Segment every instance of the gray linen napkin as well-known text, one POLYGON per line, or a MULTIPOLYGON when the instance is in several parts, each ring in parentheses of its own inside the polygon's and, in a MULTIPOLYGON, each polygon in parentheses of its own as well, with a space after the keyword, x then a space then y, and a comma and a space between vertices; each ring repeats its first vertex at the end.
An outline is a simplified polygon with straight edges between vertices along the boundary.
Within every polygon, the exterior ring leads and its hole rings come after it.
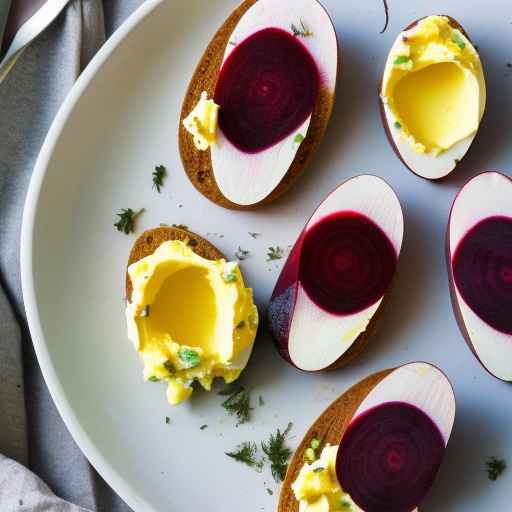
POLYGON ((19 244, 23 203, 34 164, 47 131, 59 107, 80 72, 104 41, 105 35, 110 33, 144 0, 105 0, 104 5, 101 0, 74 0, 49 28, 28 47, 0 87, 0 452, 5 456, 0 456, 0 511, 7 512, 35 511, 76 512, 86 509, 113 512, 125 512, 130 510, 108 487, 92 469, 70 436, 55 408, 42 377, 33 349, 26 324, 20 286, 19 261, 19 244), (55 497, 49 488, 62 498, 79 506, 72 506, 55 497), (20 465, 28 466, 35 474, 20 465), (36 473, 46 484, 37 478, 36 473))

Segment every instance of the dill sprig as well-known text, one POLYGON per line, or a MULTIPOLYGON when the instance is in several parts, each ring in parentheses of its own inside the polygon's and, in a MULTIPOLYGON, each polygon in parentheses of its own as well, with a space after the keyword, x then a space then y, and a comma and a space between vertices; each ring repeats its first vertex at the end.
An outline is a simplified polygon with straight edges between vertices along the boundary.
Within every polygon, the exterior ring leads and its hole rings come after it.
POLYGON ((256 456, 258 449, 256 443, 252 442, 244 442, 238 446, 236 451, 232 452, 226 452, 226 455, 255 469, 259 472, 261 472, 263 465, 263 460, 256 458, 256 456))
POLYGON ((245 260, 250 254, 250 250, 246 250, 242 249, 239 245, 237 252, 235 254, 236 258, 241 261, 245 260))
POLYGON ((276 434, 271 434, 268 442, 262 442, 261 445, 263 451, 266 455, 271 465, 271 473, 277 483, 284 480, 288 466, 288 461, 292 453, 291 449, 285 446, 286 438, 292 427, 294 425, 290 422, 285 430, 282 433, 278 428, 276 434))
POLYGON ((300 36, 303 37, 307 37, 312 35, 312 33, 304 23, 302 19, 300 21, 300 25, 298 26, 292 23, 291 26, 291 30, 294 36, 296 37, 300 36))
POLYGON ((123 208, 116 215, 120 218, 114 225, 118 231, 123 232, 127 234, 133 233, 135 228, 135 221, 138 216, 144 211, 144 207, 138 211, 135 211, 130 208, 123 208))
POLYGON ((505 459, 499 459, 493 456, 488 459, 486 463, 486 470, 488 474, 489 479, 493 481, 497 480, 497 479, 505 470, 507 466, 505 459))
POLYGON ((163 185, 163 179, 166 177, 167 173, 166 167, 162 165, 157 165, 159 166, 155 166, 155 168, 152 174, 153 185, 154 186, 152 187, 157 189, 157 190, 159 194, 163 185))
POLYGON ((280 259, 283 257, 284 253, 283 249, 279 246, 275 246, 277 247, 270 247, 268 248, 267 257, 267 262, 280 259))
POLYGON ((248 391, 242 386, 233 387, 229 386, 219 392, 219 395, 229 397, 220 405, 231 415, 236 415, 238 421, 237 426, 248 421, 250 417, 250 412, 252 409, 250 405, 250 396, 248 391))

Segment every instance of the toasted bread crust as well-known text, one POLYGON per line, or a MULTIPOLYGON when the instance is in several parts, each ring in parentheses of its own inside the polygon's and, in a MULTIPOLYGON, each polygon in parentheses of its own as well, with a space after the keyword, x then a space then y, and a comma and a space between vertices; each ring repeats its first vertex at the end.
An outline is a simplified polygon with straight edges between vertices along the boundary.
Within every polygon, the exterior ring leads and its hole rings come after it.
MULTIPOLYGON (((272 202, 285 192, 295 182, 312 158, 324 135, 333 107, 335 94, 323 86, 320 90, 306 137, 301 144, 289 169, 279 184, 263 201, 250 205, 239 205, 228 200, 221 192, 215 180, 212 164, 210 150, 200 151, 194 146, 193 139, 184 128, 182 121, 193 109, 203 91, 207 92, 209 97, 213 97, 224 55, 230 37, 245 12, 258 0, 244 0, 231 14, 217 32, 207 47, 195 70, 186 92, 181 111, 178 134, 180 155, 185 172, 196 189, 207 198, 218 205, 229 209, 246 210, 251 210, 272 202)), ((338 48, 338 75, 340 63, 338 48)))
POLYGON ((321 442, 320 450, 326 444, 339 445, 345 431, 359 406, 366 397, 393 369, 387 369, 369 376, 350 388, 337 399, 320 415, 307 432, 294 454, 287 471, 286 476, 281 488, 278 508, 278 512, 299 512, 299 503, 296 499, 290 485, 296 480, 300 470, 304 463, 304 452, 310 445, 312 439, 317 437, 321 442))
MULTIPOLYGON (((127 267, 133 263, 153 253, 162 243, 173 240, 188 241, 194 252, 205 259, 216 260, 226 258, 213 244, 196 234, 190 231, 174 227, 169 227, 165 226, 147 230, 143 232, 135 242, 131 250, 128 261, 127 267)), ((130 301, 132 293, 132 284, 127 272, 126 274, 126 297, 130 301)))

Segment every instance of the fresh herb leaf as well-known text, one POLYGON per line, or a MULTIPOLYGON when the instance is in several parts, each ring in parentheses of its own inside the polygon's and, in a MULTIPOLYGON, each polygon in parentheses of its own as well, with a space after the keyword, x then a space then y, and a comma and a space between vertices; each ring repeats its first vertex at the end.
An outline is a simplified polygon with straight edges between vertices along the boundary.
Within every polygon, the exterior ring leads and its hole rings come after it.
POLYGON ((351 503, 344 497, 342 498, 341 499, 341 505, 343 508, 347 508, 351 507, 351 503))
POLYGON ((299 36, 304 37, 308 37, 313 35, 312 33, 305 24, 301 18, 299 27, 292 23, 291 26, 291 30, 294 36, 297 37, 299 36))
POLYGON ((504 459, 499 459, 493 456, 488 459, 486 463, 486 470, 488 474, 489 479, 495 482, 500 475, 506 470, 507 464, 504 459))
POLYGON ((183 224, 172 224, 172 227, 188 231, 189 229, 187 225, 183 224))
POLYGON ((237 281, 237 275, 236 270, 238 265, 234 262, 229 262, 225 264, 224 269, 222 276, 223 280, 227 283, 232 283, 237 281))
POLYGON ((153 382, 159 382, 160 379, 157 377, 153 375, 148 378, 148 381, 153 382))
POLYGON ((248 421, 250 417, 250 412, 252 409, 250 406, 250 396, 248 391, 242 386, 238 386, 236 387, 223 390, 219 394, 224 396, 229 395, 229 397, 220 405, 231 415, 236 415, 238 420, 237 426, 248 421))
POLYGON ((172 374, 176 373, 176 369, 172 362, 169 360, 168 360, 163 363, 164 368, 171 374, 172 374))
POLYGON ((250 252, 249 250, 245 250, 243 249, 239 246, 237 251, 235 255, 237 259, 241 261, 246 259, 249 256, 250 252))
POLYGON ((261 233, 255 232, 248 232, 248 233, 251 237, 255 239, 259 236, 261 235, 261 233))
POLYGON ((316 459, 316 454, 314 449, 310 447, 308 447, 304 452, 304 460, 305 460, 310 463, 315 461, 316 459))
POLYGON ((286 438, 293 425, 291 421, 282 433, 278 428, 276 434, 271 434, 268 442, 262 442, 261 445, 263 451, 266 455, 271 464, 271 472, 276 482, 284 481, 288 465, 288 461, 292 453, 292 451, 287 447, 285 445, 286 438))
POLYGON ((159 194, 163 185, 163 179, 166 177, 167 173, 166 167, 162 165, 158 165, 152 173, 153 187, 157 189, 157 190, 159 194))
POLYGON ((454 32, 452 39, 452 43, 453 42, 462 50, 464 50, 466 46, 466 44, 462 36, 459 32, 454 32))
POLYGON ((208 426, 207 424, 203 424, 200 428, 200 430, 205 430, 208 426))
POLYGON ((201 363, 201 359, 199 353, 192 349, 181 347, 178 352, 178 355, 187 370, 188 369, 193 368, 197 366, 201 363))
POLYGON ((393 63, 395 65, 401 65, 406 63, 410 61, 410 58, 411 57, 402 55, 403 56, 400 56, 396 57, 393 63))
POLYGON ((316 451, 320 446, 321 441, 317 438, 313 438, 311 441, 310 445, 312 449, 316 451))
POLYGON ((119 219, 114 225, 118 231, 123 232, 127 234, 133 233, 135 229, 135 221, 138 216, 144 211, 144 207, 138 211, 135 211, 130 208, 125 209, 121 209, 120 212, 116 214, 119 218, 119 219))
POLYGON ((397 121, 394 122, 394 127, 397 129, 401 129, 401 124, 397 121))
POLYGON ((267 493, 271 496, 273 495, 273 491, 269 488, 266 488, 267 493))
POLYGON ((323 471, 326 469, 323 467, 318 467, 314 469, 313 470, 314 473, 318 473, 323 471))
POLYGON ((381 31, 380 30, 380 34, 383 34, 386 30, 388 26, 389 22, 389 10, 387 2, 387 0, 383 0, 384 9, 385 13, 385 23, 381 31))
POLYGON ((282 248, 279 246, 275 246, 277 247, 270 247, 268 248, 267 257, 267 262, 280 259, 284 256, 284 252, 282 248))
POLYGON ((255 469, 259 472, 261 472, 263 465, 263 460, 255 458, 258 450, 256 443, 245 442, 237 447, 237 451, 231 452, 226 452, 226 455, 255 469))
POLYGON ((170 417, 166 416, 165 418, 165 422, 166 424, 170 424, 171 420, 170 417))
POLYGON ((258 400, 259 406, 263 406, 265 403, 261 395, 260 394, 258 400))
POLYGON ((237 324, 236 329, 242 329, 244 328, 246 323, 245 322, 243 319, 242 321, 241 321, 237 324))
POLYGON ((294 139, 294 143, 298 144, 302 143, 302 142, 304 139, 305 138, 303 134, 299 133, 295 135, 294 139))

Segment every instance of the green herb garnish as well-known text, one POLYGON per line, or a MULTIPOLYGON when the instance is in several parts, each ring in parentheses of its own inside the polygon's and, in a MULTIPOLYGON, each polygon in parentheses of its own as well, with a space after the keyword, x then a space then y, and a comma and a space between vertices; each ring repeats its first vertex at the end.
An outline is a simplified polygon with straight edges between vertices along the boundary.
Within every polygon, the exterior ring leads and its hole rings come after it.
POLYGON ((167 172, 165 166, 161 165, 157 165, 159 166, 155 166, 155 169, 152 174, 153 185, 154 186, 152 187, 157 189, 157 190, 159 194, 163 185, 163 180, 166 176, 167 172))
POLYGON ((323 471, 326 469, 323 467, 316 467, 318 468, 314 468, 313 471, 314 473, 318 473, 323 471))
POLYGON ((271 472, 276 482, 284 481, 288 465, 288 461, 292 453, 292 451, 284 445, 286 438, 292 427, 294 425, 290 422, 285 430, 282 433, 278 428, 276 434, 271 434, 268 442, 262 442, 261 445, 263 451, 266 455, 271 464, 271 472))
POLYGON ((341 499, 341 506, 345 508, 349 508, 351 505, 349 501, 344 497, 342 498, 341 499))
POLYGON ((304 135, 300 133, 298 133, 294 138, 294 143, 299 144, 305 139, 304 135))
POLYGON ((397 121, 394 122, 394 127, 397 129, 401 129, 401 124, 397 121))
POLYGON ((316 459, 316 454, 314 449, 310 447, 308 447, 304 452, 304 460, 305 460, 310 463, 315 461, 316 459))
POLYGON ((237 387, 228 386, 218 394, 220 395, 229 397, 220 405, 231 415, 236 415, 238 420, 237 426, 248 421, 250 417, 250 412, 252 409, 250 406, 250 396, 248 391, 242 386, 235 386, 237 387))
POLYGON ((489 479, 495 482, 500 475, 506 470, 507 464, 504 459, 499 459, 493 456, 488 459, 486 463, 486 470, 488 474, 489 479))
POLYGON ((237 282, 237 275, 236 271, 237 267, 237 264, 233 262, 229 262, 224 266, 224 270, 222 274, 222 279, 227 283, 237 282))
POLYGON ((226 452, 226 455, 255 469, 259 472, 261 472, 263 465, 263 460, 255 458, 258 450, 256 443, 245 442, 237 447, 237 451, 233 452, 226 452))
POLYGON ((239 246, 237 251, 235 255, 237 259, 241 261, 246 259, 250 253, 250 251, 249 250, 245 250, 243 249, 239 246))
POLYGON ((160 379, 157 377, 153 375, 148 378, 148 381, 153 382, 159 382, 160 379))
POLYGON ((300 26, 299 27, 292 23, 291 26, 291 30, 294 36, 297 37, 299 36, 304 37, 308 37, 313 35, 313 33, 309 30, 301 18, 300 22, 300 26))
POLYGON ((267 262, 280 259, 283 257, 284 253, 283 249, 279 246, 275 246, 277 247, 270 247, 268 248, 267 257, 267 262))
POLYGON ((255 232, 248 232, 248 233, 251 237, 255 239, 259 236, 261 235, 261 233, 255 232))
POLYGON ((172 224, 172 227, 188 231, 189 229, 187 225, 183 224, 172 224))
POLYGON ((269 488, 266 488, 267 493, 271 496, 273 495, 273 491, 269 488))
POLYGON ((463 38, 459 32, 454 32, 452 39, 452 42, 456 44, 461 50, 464 50, 466 46, 466 44, 463 38))
POLYGON ((202 424, 204 425, 200 426, 200 430, 204 430, 209 426, 206 424, 202 424))
POLYGON ((133 233, 135 228, 135 221, 138 216, 144 211, 144 207, 138 211, 135 211, 130 208, 125 209, 121 209, 119 213, 115 214, 120 218, 114 225, 118 231, 123 232, 127 234, 133 233))
POLYGON ((201 363, 201 359, 199 353, 192 349, 181 347, 178 352, 178 355, 184 366, 187 369, 193 368, 197 366, 201 363))
POLYGON ((241 321, 237 324, 236 329, 242 329, 244 328, 246 324, 244 320, 241 321))
POLYGON ((313 438, 311 441, 310 445, 312 449, 316 451, 320 446, 321 443, 319 439, 317 438, 313 438))
POLYGON ((164 368, 171 374, 172 374, 176 373, 176 369, 172 362, 169 360, 168 360, 163 363, 164 368))
POLYGON ((170 424, 171 420, 170 417, 166 416, 165 418, 165 422, 166 424, 170 424))
POLYGON ((402 55, 403 56, 400 56, 396 57, 393 63, 395 65, 401 65, 406 63, 410 61, 410 58, 411 57, 402 55))

